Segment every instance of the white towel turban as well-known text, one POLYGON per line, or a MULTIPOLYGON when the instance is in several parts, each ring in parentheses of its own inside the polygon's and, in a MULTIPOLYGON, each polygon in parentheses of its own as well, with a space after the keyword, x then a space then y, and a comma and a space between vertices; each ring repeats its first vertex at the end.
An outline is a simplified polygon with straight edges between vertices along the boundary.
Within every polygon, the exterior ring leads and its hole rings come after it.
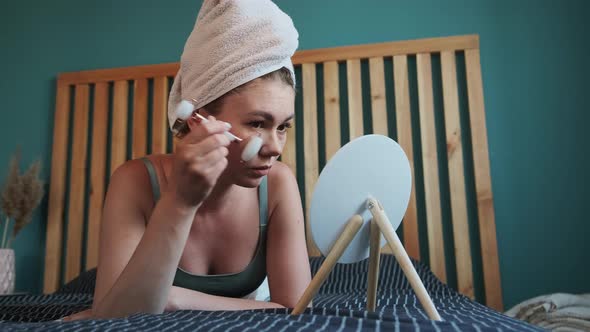
POLYGON ((168 117, 171 130, 177 118, 184 120, 190 116, 191 108, 179 107, 182 101, 191 101, 195 109, 200 108, 235 88, 259 77, 284 67, 289 68, 295 83, 295 76, 291 58, 298 46, 298 34, 290 17, 269 0, 204 0, 193 30, 186 42, 180 63, 180 69, 175 78, 169 98, 168 109, 168 117))

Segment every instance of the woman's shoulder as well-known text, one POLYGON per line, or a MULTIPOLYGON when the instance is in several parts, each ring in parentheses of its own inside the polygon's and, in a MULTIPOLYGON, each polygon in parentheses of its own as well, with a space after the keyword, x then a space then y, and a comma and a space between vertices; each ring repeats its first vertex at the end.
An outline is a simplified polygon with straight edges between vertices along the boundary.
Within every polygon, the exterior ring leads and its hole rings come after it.
POLYGON ((111 178, 115 177, 124 179, 127 178, 132 180, 145 179, 149 175, 147 165, 148 167, 148 163, 152 165, 157 172, 157 173, 161 173, 163 168, 164 163, 165 163, 169 160, 170 156, 166 154, 152 154, 140 158, 132 159, 126 161, 116 168, 112 174, 111 178))
POLYGON ((278 189, 285 185, 293 184, 297 185, 296 179, 294 174, 292 170, 284 162, 276 161, 273 166, 267 177, 268 183, 270 189, 278 189))
POLYGON ((162 178, 163 166, 169 157, 166 155, 161 155, 150 155, 140 158, 127 160, 115 169, 109 180, 109 191, 114 191, 123 193, 127 195, 133 195, 138 198, 153 199, 152 194, 152 185, 150 181, 150 174, 145 159, 152 164, 158 178, 162 178))
POLYGON ((278 206, 281 202, 290 201, 301 198, 300 195, 299 189, 295 175, 289 166, 281 162, 277 161, 273 166, 267 177, 268 182, 269 202, 269 208, 272 210, 278 206))
POLYGON ((131 182, 136 182, 138 181, 143 182, 143 180, 149 179, 149 175, 146 162, 142 159, 147 159, 155 168, 159 168, 159 164, 161 164, 162 156, 158 155, 150 155, 140 158, 127 160, 117 167, 112 173, 110 178, 110 182, 116 181, 131 182))

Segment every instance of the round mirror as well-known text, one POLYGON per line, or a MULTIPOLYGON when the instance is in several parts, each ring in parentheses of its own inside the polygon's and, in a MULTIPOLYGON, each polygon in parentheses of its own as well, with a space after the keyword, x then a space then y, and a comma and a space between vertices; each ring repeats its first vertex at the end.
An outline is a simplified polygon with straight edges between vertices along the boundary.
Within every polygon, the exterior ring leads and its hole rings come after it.
MULTIPOLYGON (((394 229, 398 227, 406 211, 412 188, 412 179, 409 161, 405 153, 399 145, 389 137, 381 135, 365 135, 355 139, 340 148, 331 158, 322 171, 315 186, 310 207, 310 220, 312 236, 321 253, 326 257, 333 244, 339 236, 350 218, 356 214, 360 214, 365 222, 341 257, 338 263, 353 263, 369 258, 369 227, 372 216, 366 207, 366 200, 371 196, 380 202, 394 229)), ((381 235, 381 246, 385 245, 385 239, 381 235)))

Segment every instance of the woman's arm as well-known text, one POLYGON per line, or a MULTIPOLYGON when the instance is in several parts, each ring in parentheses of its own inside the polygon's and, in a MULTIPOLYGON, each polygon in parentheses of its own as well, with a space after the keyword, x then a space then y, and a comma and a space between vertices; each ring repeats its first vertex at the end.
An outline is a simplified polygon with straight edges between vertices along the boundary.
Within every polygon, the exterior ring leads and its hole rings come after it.
MULTIPOLYGON (((175 286, 172 286, 169 295, 165 311, 188 310, 242 310, 255 309, 278 308, 283 308, 285 307, 277 303, 262 301, 258 301, 246 299, 215 296, 196 291, 175 286)), ((61 319, 63 322, 98 318, 94 314, 92 308, 72 314, 61 319)))
POLYGON ((267 248, 267 268, 271 300, 286 307, 293 308, 296 304, 311 281, 311 275, 305 238, 304 221, 301 199, 296 180, 290 169, 284 163, 276 162, 269 176, 269 190, 272 194, 271 209, 269 217, 267 248))
POLYGON ((276 308, 284 308, 284 306, 278 303, 238 298, 225 297, 212 295, 184 288, 173 286, 170 293, 169 302, 166 311, 183 310, 246 310, 253 309, 276 308))
POLYGON ((144 196, 138 190, 150 190, 141 186, 147 176, 144 165, 139 161, 132 161, 119 168, 112 176, 105 202, 101 226, 99 260, 95 293, 93 304, 93 316, 98 317, 120 317, 138 312, 159 313, 163 311, 167 303, 169 291, 173 281, 174 273, 186 242, 196 208, 179 207, 172 193, 164 193, 154 209, 146 228, 146 217, 142 214, 138 197, 144 196))
POLYGON ((150 190, 145 167, 140 161, 129 162, 117 169, 111 178, 105 202, 101 224, 99 259, 97 282, 93 304, 93 316, 98 317, 121 317, 139 312, 154 313, 161 313, 166 307, 175 272, 186 243, 195 214, 199 206, 211 190, 227 163, 227 146, 230 142, 222 133, 227 130, 226 125, 210 117, 212 121, 198 125, 192 120, 188 120, 191 131, 179 144, 175 153, 172 173, 167 188, 151 213, 147 227, 145 225, 147 217, 142 213, 144 204, 141 200, 150 190))

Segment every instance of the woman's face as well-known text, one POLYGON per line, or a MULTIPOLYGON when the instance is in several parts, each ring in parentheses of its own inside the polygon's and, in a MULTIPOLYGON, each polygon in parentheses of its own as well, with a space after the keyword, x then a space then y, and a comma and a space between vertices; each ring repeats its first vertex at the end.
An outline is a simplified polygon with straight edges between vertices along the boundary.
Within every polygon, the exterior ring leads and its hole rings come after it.
MULTIPOLYGON (((249 84, 238 92, 227 95, 224 100, 215 118, 230 123, 232 127, 230 131, 244 140, 240 142, 234 142, 229 145, 228 166, 221 176, 230 179, 235 184, 246 187, 254 187, 258 186, 263 176, 267 175, 274 163, 282 152, 287 138, 287 131, 291 127, 294 116, 294 101, 295 93, 292 87, 276 79, 261 80, 259 79, 249 84), (258 135, 262 140, 262 147, 256 156, 248 162, 241 161, 241 154, 250 138, 258 135)), ((208 115, 205 107, 203 115, 208 115)))

